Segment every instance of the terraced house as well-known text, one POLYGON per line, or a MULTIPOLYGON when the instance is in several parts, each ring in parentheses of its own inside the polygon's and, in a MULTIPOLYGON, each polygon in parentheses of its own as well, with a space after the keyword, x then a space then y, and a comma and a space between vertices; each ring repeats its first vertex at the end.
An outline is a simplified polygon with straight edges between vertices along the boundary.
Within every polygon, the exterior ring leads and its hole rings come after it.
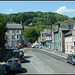
POLYGON ((7 41, 8 42, 4 45, 8 46, 15 45, 13 46, 22 45, 24 44, 24 42, 23 29, 22 24, 11 23, 7 23, 7 25, 6 25, 8 29, 8 31, 6 33, 5 37, 7 41))
POLYGON ((75 55, 75 25, 74 23, 74 28, 72 30, 65 34, 65 53, 69 53, 73 54, 74 53, 75 55))
MULTIPOLYGON (((52 29, 44 30, 45 31, 40 31, 39 41, 40 40, 39 42, 44 43, 44 45, 48 48, 50 48, 50 46, 52 50, 56 50, 60 52, 65 52, 65 39, 66 37, 65 36, 70 33, 72 33, 72 36, 74 36, 75 36, 74 30, 75 32, 74 28, 75 20, 69 19, 70 20, 62 21, 58 21, 58 24, 56 25, 52 25, 52 29), (73 30, 73 31, 72 32, 72 30, 73 30)), ((75 39, 74 37, 73 37, 74 41, 75 39)), ((75 46, 73 45, 74 47, 75 50, 75 46)), ((74 45, 75 43, 73 43, 74 45)), ((74 52, 74 51, 73 50, 73 52, 74 52)))
POLYGON ((70 19, 69 20, 63 21, 58 21, 58 25, 54 26, 56 25, 52 25, 52 49, 57 50, 60 52, 65 52, 65 34, 72 30, 74 27, 74 25, 75 21, 70 19))

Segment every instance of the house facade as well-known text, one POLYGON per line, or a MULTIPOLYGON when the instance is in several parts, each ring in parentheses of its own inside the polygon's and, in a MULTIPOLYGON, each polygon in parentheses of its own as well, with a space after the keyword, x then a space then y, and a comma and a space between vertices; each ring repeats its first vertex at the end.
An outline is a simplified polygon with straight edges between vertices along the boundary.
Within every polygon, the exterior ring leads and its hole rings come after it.
POLYGON ((75 55, 75 24, 73 29, 74 30, 72 30, 66 34, 65 35, 65 53, 73 54, 74 53, 75 55))
POLYGON ((69 20, 63 21, 58 21, 59 33, 59 51, 61 52, 65 52, 65 34, 72 30, 74 27, 74 25, 75 21, 70 19, 69 20))
POLYGON ((52 49, 52 40, 51 33, 51 29, 49 29, 47 30, 46 39, 46 44, 45 44, 47 48, 52 49))
POLYGON ((44 31, 40 31, 40 33, 39 42, 44 45, 46 44, 46 38, 47 30, 42 30, 44 31))
MULTIPOLYGON (((72 31, 72 37, 69 38, 73 40, 73 42, 75 41, 75 37, 74 36, 75 36, 75 32, 74 32, 74 29, 75 27, 74 28, 75 20, 72 20, 72 19, 66 20, 66 21, 59 21, 57 22, 57 25, 52 25, 52 29, 48 29, 52 31, 48 33, 48 30, 45 30, 40 32, 40 40, 41 40, 41 42, 45 42, 45 45, 46 47, 50 48, 50 44, 52 48, 51 48, 52 50, 56 50, 60 52, 65 52, 65 38, 68 39, 67 37, 64 36, 67 35, 68 33, 71 33, 71 31, 72 31), (49 38, 51 38, 49 39, 49 38), (72 30, 73 30, 73 31, 72 30)), ((75 46, 73 45, 72 49, 74 47, 75 50, 75 46)), ((75 44, 74 42, 73 44, 75 44)))
POLYGON ((39 44, 42 44, 46 47, 52 49, 52 40, 51 33, 51 29, 47 29, 47 30, 40 31, 40 35, 38 39, 39 44))
POLYGON ((11 23, 7 23, 6 28, 7 26, 8 30, 5 34, 5 39, 7 40, 7 44, 6 42, 5 46, 9 46, 14 45, 15 46, 22 45, 23 47, 24 41, 25 40, 23 34, 23 29, 22 24, 11 23))

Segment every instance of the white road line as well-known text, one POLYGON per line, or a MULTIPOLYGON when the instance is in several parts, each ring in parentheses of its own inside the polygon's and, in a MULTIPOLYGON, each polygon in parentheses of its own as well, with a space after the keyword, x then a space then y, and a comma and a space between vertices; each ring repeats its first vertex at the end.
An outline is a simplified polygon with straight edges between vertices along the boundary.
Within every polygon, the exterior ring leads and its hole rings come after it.
POLYGON ((40 72, 35 66, 31 63, 36 69, 39 73, 40 72))
POLYGON ((48 70, 49 69, 53 72, 54 72, 51 68, 47 66, 48 70))

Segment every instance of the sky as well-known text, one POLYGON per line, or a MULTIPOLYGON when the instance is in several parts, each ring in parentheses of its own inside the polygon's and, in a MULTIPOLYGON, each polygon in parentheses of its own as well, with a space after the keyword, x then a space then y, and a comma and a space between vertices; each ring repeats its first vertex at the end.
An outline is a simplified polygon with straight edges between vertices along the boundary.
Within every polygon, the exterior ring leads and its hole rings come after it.
POLYGON ((35 12, 39 11, 44 12, 52 12, 57 13, 62 15, 66 15, 71 18, 74 17, 75 17, 75 1, 0 1, 0 13, 5 14, 16 13, 23 12, 27 12, 31 11, 35 12))

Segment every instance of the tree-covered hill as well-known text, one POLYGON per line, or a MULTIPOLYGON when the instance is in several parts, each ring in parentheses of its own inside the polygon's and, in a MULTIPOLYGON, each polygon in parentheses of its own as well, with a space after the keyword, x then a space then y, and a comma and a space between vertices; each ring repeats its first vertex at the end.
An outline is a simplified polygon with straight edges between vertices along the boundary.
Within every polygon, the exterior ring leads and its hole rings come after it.
POLYGON ((11 22, 20 23, 21 21, 24 27, 24 36, 28 42, 32 42, 31 43, 36 41, 38 38, 40 34, 40 30, 49 29, 50 29, 52 24, 57 24, 57 21, 62 21, 67 20, 70 18, 68 16, 62 15, 56 13, 48 12, 42 12, 39 11, 35 12, 27 12, 19 13, 9 14, 5 16, 5 21, 6 23, 11 22))
POLYGON ((6 15, 5 20, 5 22, 13 22, 20 23, 22 20, 23 25, 28 25, 26 26, 30 25, 32 26, 45 25, 50 25, 54 24, 58 21, 63 21, 69 19, 69 17, 67 16, 61 15, 56 13, 48 12, 42 12, 39 11, 35 12, 29 12, 17 13, 6 15))

